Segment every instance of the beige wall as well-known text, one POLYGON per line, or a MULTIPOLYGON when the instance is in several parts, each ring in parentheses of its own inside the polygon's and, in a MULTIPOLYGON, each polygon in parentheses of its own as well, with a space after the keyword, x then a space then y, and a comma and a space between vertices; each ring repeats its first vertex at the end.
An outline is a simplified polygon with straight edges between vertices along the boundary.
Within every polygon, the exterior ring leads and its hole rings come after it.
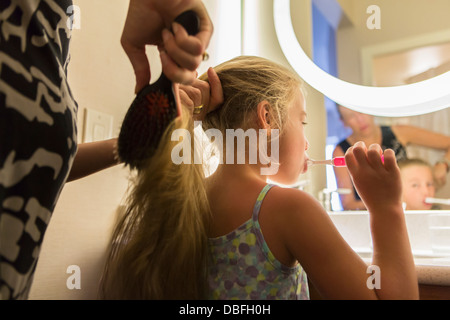
POLYGON ((430 33, 439 30, 445 29, 450 27, 450 22, 448 18, 448 12, 450 12, 450 2, 447 0, 435 0, 431 1, 415 0, 338 0, 346 14, 357 30, 361 43, 364 45, 391 41, 400 38, 425 33, 430 33), (366 23, 369 16, 366 12, 367 8, 372 5, 376 5, 380 7, 381 11, 381 29, 376 31, 370 30, 366 27, 366 23))
MULTIPOLYGON (((418 0, 338 0, 349 19, 354 24, 351 24, 339 29, 337 35, 337 50, 339 77, 344 80, 355 83, 363 84, 363 79, 361 61, 361 50, 366 47, 390 43, 424 35, 432 37, 437 36, 439 31, 450 30, 450 21, 448 18, 448 12, 450 12, 450 1, 446 0, 433 0, 432 6, 428 1, 418 0), (369 30, 366 25, 367 19, 371 16, 365 12, 370 5, 378 5, 381 10, 381 29, 377 30, 369 30)), ((432 41, 430 38, 426 41, 432 41)))

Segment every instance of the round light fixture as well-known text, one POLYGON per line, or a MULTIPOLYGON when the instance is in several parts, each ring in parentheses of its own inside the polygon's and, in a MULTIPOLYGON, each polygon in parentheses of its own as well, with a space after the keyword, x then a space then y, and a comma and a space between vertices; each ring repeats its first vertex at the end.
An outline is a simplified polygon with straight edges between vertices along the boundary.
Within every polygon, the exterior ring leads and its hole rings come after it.
POLYGON ((282 50, 290 64, 303 80, 320 92, 337 103, 357 111, 378 116, 401 117, 430 113, 450 107, 450 71, 431 79, 412 84, 392 87, 370 87, 349 83, 332 76, 321 69, 307 56, 298 41, 293 28, 290 7, 290 0, 274 0, 274 16, 276 32, 282 50))

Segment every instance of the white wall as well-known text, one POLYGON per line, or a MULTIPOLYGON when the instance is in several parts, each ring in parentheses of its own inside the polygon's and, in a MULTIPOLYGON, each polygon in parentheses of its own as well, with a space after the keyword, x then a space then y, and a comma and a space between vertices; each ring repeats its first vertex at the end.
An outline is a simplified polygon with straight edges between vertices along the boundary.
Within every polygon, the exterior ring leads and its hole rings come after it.
MULTIPOLYGON (((244 27, 248 28, 243 33, 243 54, 255 55, 267 58, 283 65, 294 71, 285 57, 279 44, 274 25, 273 6, 273 0, 243 0, 244 16, 244 27)), ((308 125, 305 130, 305 133, 311 146, 308 152, 309 156, 313 159, 324 159, 327 132, 326 115, 323 95, 305 83, 305 89, 307 93, 306 102, 307 103, 306 110, 308 114, 308 125)), ((312 56, 312 21, 311 0, 302 0, 300 1, 291 1, 291 8, 294 29, 299 41, 306 53, 312 56)), ((308 180, 309 184, 305 188, 306 191, 317 197, 319 191, 326 187, 326 173, 325 168, 316 167, 309 170, 307 174, 301 177, 301 180, 308 180)))
POLYGON ((430 37, 427 41, 432 43, 434 36, 438 44, 443 39, 439 32, 450 30, 450 21, 448 18, 448 12, 450 12, 450 1, 446 0, 434 0, 432 5, 426 1, 420 0, 338 0, 343 7, 344 12, 348 15, 349 19, 353 24, 348 25, 344 28, 340 28, 337 33, 337 44, 339 77, 344 80, 360 84, 363 84, 363 80, 361 61, 361 50, 366 47, 370 47, 376 45, 389 44, 420 36, 430 37), (370 5, 377 5, 380 7, 381 29, 377 30, 369 30, 366 25, 367 20, 370 16, 366 11, 370 5))

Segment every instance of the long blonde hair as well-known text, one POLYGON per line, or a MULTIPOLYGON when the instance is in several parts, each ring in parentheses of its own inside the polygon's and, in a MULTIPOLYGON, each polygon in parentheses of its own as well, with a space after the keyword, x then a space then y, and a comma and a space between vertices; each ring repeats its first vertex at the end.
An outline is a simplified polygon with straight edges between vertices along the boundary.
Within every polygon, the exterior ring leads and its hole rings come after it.
MULTIPOLYGON (((194 164, 174 164, 171 158, 171 153, 177 142, 171 142, 171 134, 176 129, 185 129, 194 137, 192 117, 185 111, 166 131, 156 153, 136 177, 127 201, 125 213, 116 226, 101 282, 100 291, 101 298, 110 299, 205 299, 208 294, 208 265, 209 261, 208 228, 210 220, 210 210, 206 191, 205 178, 202 165, 194 164)), ((204 129, 215 128, 223 132, 229 128, 244 128, 251 117, 258 103, 265 100, 270 103, 273 126, 282 129, 287 116, 287 107, 292 99, 295 91, 300 88, 301 82, 298 77, 287 69, 265 59, 254 57, 238 57, 215 68, 221 81, 224 94, 224 103, 206 117, 203 122, 204 129)), ((208 80, 205 74, 200 79, 208 80)))
POLYGON ((100 297, 106 299, 200 299, 205 297, 208 250, 207 227, 210 213, 204 184, 205 182, 202 166, 194 164, 172 164, 171 153, 177 142, 171 142, 171 133, 176 129, 193 130, 192 116, 184 114, 167 129, 155 154, 137 175, 127 201, 125 214, 120 220, 115 229, 109 255, 102 278, 100 297))

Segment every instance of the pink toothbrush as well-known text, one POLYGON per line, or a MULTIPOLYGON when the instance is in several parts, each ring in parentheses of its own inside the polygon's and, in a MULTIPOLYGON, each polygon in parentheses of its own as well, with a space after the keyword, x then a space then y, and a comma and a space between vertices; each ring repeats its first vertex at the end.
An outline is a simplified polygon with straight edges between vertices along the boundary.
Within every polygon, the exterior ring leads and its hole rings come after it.
MULTIPOLYGON (((318 164, 331 165, 335 167, 346 167, 345 157, 335 157, 335 158, 328 160, 315 160, 309 159, 307 160, 308 166, 310 166, 318 164)), ((384 164, 384 155, 383 156, 382 154, 381 159, 384 164)))
POLYGON ((315 160, 309 159, 307 160, 308 166, 316 165, 318 164, 331 165, 337 167, 345 167, 346 165, 345 158, 343 157, 335 157, 335 158, 328 160, 315 160))

